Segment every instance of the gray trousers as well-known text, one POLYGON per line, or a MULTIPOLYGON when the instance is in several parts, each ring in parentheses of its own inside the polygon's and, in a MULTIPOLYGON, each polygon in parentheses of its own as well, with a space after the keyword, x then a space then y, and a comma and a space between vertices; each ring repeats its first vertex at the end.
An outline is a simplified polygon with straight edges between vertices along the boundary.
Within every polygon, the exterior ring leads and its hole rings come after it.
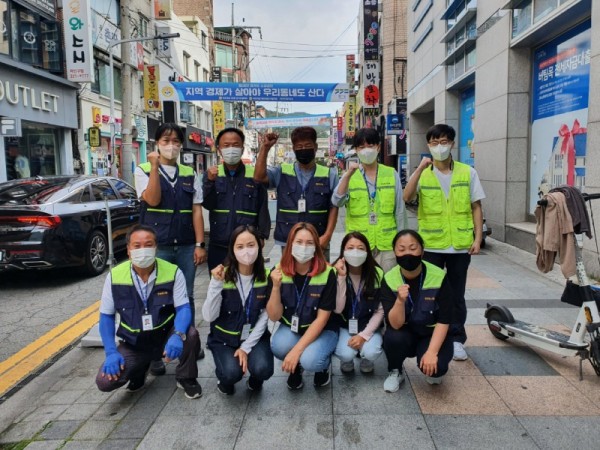
MULTIPOLYGON (((126 384, 130 380, 144 378, 149 368, 151 361, 156 359, 157 355, 162 354, 166 340, 160 348, 148 348, 140 349, 122 341, 116 348, 123 357, 125 361, 125 368, 120 374, 118 380, 109 380, 107 376, 102 377, 103 366, 100 367, 96 379, 96 383, 100 391, 109 392, 119 388, 126 384)), ((188 328, 186 340, 183 344, 183 350, 176 368, 176 380, 185 380, 196 379, 198 375, 198 368, 196 362, 196 355, 200 349, 200 341, 198 332, 195 327, 191 326, 188 328)), ((167 339, 173 334, 174 330, 173 328, 168 335, 167 339)))

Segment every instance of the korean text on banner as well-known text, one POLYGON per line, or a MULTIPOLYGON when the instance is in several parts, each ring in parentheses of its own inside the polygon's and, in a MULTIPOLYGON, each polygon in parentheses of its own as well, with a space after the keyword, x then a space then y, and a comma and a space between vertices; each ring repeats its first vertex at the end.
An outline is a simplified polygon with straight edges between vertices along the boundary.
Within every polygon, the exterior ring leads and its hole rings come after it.
POLYGON ((212 104, 213 126, 213 136, 217 136, 219 132, 225 128, 225 120, 224 101, 213 101, 212 104))
POLYGON ((76 82, 91 82, 95 81, 94 76, 93 64, 94 60, 92 50, 92 30, 91 11, 89 0, 73 0, 63 6, 63 21, 65 45, 65 55, 67 74, 67 79, 76 82))
POLYGON ((356 121, 355 114, 356 112, 355 97, 351 96, 349 101, 345 103, 345 135, 348 139, 354 137, 356 129, 356 121))
POLYGON ((161 111, 161 104, 159 96, 159 83, 160 79, 159 74, 159 65, 144 65, 144 72, 143 82, 144 86, 144 107, 145 111, 161 111))

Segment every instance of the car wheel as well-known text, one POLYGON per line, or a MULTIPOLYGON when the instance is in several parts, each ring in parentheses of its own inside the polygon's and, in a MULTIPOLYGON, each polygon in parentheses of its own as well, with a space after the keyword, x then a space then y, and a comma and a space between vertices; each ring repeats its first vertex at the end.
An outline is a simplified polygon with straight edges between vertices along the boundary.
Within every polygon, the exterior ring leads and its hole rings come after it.
POLYGON ((96 276, 103 272, 106 266, 108 257, 108 249, 106 237, 102 232, 97 230, 92 232, 87 244, 86 253, 85 270, 88 275, 92 276, 96 276))

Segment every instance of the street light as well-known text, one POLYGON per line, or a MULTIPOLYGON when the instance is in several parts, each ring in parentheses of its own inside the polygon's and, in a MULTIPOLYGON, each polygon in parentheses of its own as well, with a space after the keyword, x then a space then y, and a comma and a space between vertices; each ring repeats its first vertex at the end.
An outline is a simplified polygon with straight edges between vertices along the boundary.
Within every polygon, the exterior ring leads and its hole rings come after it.
MULTIPOLYGON (((162 39, 167 39, 180 37, 180 33, 171 33, 167 34, 163 33, 152 37, 132 38, 113 41, 109 44, 108 48, 110 63, 110 134, 110 143, 111 147, 110 154, 110 175, 113 175, 114 154, 116 129, 115 115, 114 80, 114 61, 112 53, 112 49, 113 47, 124 43, 137 42, 162 39)), ((122 99, 122 105, 124 100, 129 100, 127 99, 122 99)), ((122 64, 126 63, 124 62, 122 57, 122 64)))

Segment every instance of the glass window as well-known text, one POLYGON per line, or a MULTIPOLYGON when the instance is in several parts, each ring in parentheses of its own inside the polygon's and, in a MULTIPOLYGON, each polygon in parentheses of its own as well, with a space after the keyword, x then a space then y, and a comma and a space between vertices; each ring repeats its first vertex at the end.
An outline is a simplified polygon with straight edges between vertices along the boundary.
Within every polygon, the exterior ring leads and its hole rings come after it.
POLYGON ((540 20, 551 12, 556 8, 558 4, 558 0, 535 0, 534 5, 534 23, 540 20))
POLYGON ((99 13, 103 16, 107 17, 109 21, 116 25, 120 25, 120 0, 91 0, 91 8, 99 13))
POLYGON ((216 46, 216 65, 225 68, 231 68, 232 60, 231 47, 218 44, 216 46))
POLYGON ((207 37, 206 33, 202 32, 201 35, 201 40, 202 48, 206 50, 207 48, 207 37))
POLYGON ((125 182, 121 180, 113 180, 113 184, 114 184, 121 197, 125 199, 137 199, 136 191, 130 186, 125 182))
MULTIPOLYGON (((92 91, 108 97, 110 97, 110 67, 109 63, 95 57, 94 71, 95 69, 95 80, 91 85, 92 91)), ((113 67, 114 77, 114 98, 120 102, 122 98, 121 79, 120 69, 116 67, 113 67)))
POLYGON ((528 0, 521 4, 519 8, 513 10, 512 27, 512 37, 514 38, 520 35, 526 30, 531 27, 532 23, 532 0, 528 0))
POLYGON ((466 54, 467 71, 476 66, 476 47, 474 47, 466 54))
POLYGON ((205 82, 209 82, 209 74, 208 70, 204 69, 203 70, 203 81, 205 82))
POLYGON ((0 0, 0 54, 10 54, 10 40, 9 33, 10 27, 8 11, 8 4, 6 0, 0 0))
POLYGON ((50 22, 43 19, 40 24, 42 41, 41 50, 42 66, 43 68, 55 73, 62 73, 61 46, 61 37, 58 22, 50 22))
POLYGON ((39 66, 39 53, 38 49, 39 41, 38 29, 36 19, 36 15, 31 12, 24 9, 16 8, 13 15, 15 20, 13 22, 16 26, 13 30, 13 54, 19 61, 36 66, 39 66))
POLYGON ((102 180, 96 182, 92 184, 92 196, 95 201, 104 201, 103 193, 107 195, 108 200, 113 200, 118 199, 113 189, 110 185, 106 180, 102 180))
POLYGON ((190 72, 189 74, 190 58, 191 58, 189 54, 185 52, 183 52, 183 63, 184 75, 189 78, 190 72))

